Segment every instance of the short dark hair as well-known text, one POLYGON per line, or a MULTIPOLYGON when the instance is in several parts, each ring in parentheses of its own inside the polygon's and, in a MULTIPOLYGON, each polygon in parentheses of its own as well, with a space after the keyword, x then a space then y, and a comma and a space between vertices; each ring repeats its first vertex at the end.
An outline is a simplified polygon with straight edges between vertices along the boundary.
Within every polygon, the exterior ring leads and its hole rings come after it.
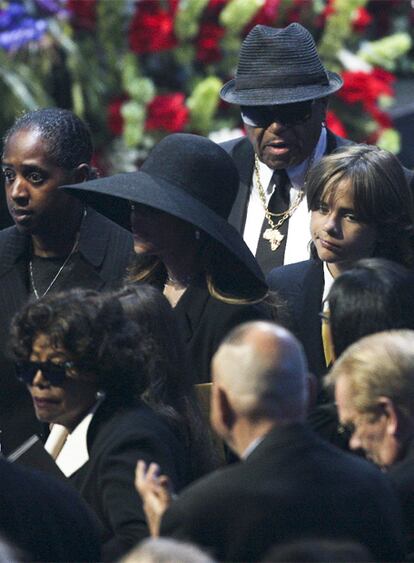
POLYGON ((40 132, 42 138, 47 144, 50 157, 59 167, 70 170, 83 163, 90 164, 93 154, 93 144, 90 130, 87 124, 70 110, 58 108, 44 108, 32 111, 24 114, 18 118, 6 133, 3 139, 3 147, 13 134, 22 130, 36 130, 40 132))
POLYGON ((73 362, 75 368, 86 375, 90 373, 95 375, 98 388, 106 393, 108 399, 123 403, 130 403, 144 392, 147 386, 145 364, 150 354, 151 347, 148 338, 138 325, 127 318, 119 301, 115 299, 104 299, 96 291, 76 289, 70 291, 48 295, 37 301, 29 302, 14 318, 11 325, 10 354, 14 361, 29 361, 34 341, 42 333, 49 338, 52 347, 63 348, 68 360, 73 362))
POLYGON ((401 265, 385 259, 378 258, 362 259, 355 263, 354 267, 340 275, 334 282, 327 298, 330 313, 329 320, 333 346, 337 357, 354 342, 367 335, 391 329, 414 329, 414 277, 412 273, 401 265))

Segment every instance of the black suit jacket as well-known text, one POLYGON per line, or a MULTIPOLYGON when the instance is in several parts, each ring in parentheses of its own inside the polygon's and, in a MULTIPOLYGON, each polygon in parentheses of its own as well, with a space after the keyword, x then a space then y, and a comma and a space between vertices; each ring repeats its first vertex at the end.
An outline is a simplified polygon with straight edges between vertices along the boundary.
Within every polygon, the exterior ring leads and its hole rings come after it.
POLYGON ((409 540, 408 545, 410 556, 410 561, 414 560, 414 440, 411 440, 404 450, 404 453, 401 459, 387 469, 387 474, 391 481, 399 497, 402 507, 405 526, 409 540))
POLYGON ((242 323, 255 320, 272 320, 272 313, 271 308, 264 303, 251 305, 237 304, 228 304, 211 296, 204 281, 198 280, 190 285, 179 301, 174 310, 185 349, 189 367, 194 383, 202 383, 211 381, 210 367, 211 359, 224 337, 234 328, 242 323))
POLYGON ((135 467, 138 459, 142 459, 148 463, 156 461, 178 490, 190 482, 190 465, 189 454, 184 442, 163 419, 142 403, 127 408, 117 407, 104 401, 95 414, 89 427, 87 436, 89 456, 89 461, 69 478, 84 499, 93 509, 102 525, 102 550, 103 560, 109 561, 117 559, 149 534, 140 498, 134 487, 135 467))
POLYGON ((324 285, 323 263, 315 259, 282 266, 271 271, 267 278, 270 289, 276 292, 287 305, 290 329, 303 344, 311 372, 319 377, 326 372, 326 367, 321 334, 321 319, 319 315, 321 310, 324 285))
POLYGON ((273 429, 246 460, 210 474, 183 491, 164 515, 161 531, 163 535, 194 542, 210 551, 218 560, 233 561, 259 561, 272 545, 308 536, 353 539, 367 546, 373 553, 375 560, 398 561, 403 557, 401 523, 398 504, 389 483, 377 468, 320 440, 305 426, 296 424, 273 429))
POLYGON ((5 459, 0 459, 0 534, 13 545, 23 551, 24 561, 59 561, 63 562, 100 561, 100 547, 99 534, 94 517, 72 488, 48 475, 8 463, 5 459))
MULTIPOLYGON (((13 226, 0 232, 0 410, 0 424, 3 453, 8 453, 39 428, 34 416, 31 399, 24 386, 17 382, 12 366, 6 357, 10 323, 13 316, 29 298, 28 262, 30 250, 30 237, 21 233, 13 226)), ((60 291, 76 287, 98 290, 110 289, 120 284, 124 276, 130 258, 133 252, 133 236, 89 207, 87 214, 82 223, 79 242, 79 252, 74 260, 69 263, 64 276, 58 278, 50 291, 60 291)))

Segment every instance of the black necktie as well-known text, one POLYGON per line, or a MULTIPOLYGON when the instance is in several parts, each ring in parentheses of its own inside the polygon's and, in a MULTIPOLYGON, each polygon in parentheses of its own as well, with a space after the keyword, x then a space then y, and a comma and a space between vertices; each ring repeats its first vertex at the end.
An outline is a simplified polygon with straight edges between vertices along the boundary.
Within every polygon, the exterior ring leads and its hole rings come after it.
MULTIPOLYGON (((284 256, 286 244, 286 236, 288 228, 288 218, 277 230, 284 236, 277 250, 272 251, 270 241, 263 237, 264 232, 272 227, 265 216, 262 225, 256 253, 256 258, 264 273, 267 274, 275 267, 283 265, 284 256)), ((275 186, 273 193, 268 204, 268 210, 272 213, 282 213, 288 209, 290 204, 290 181, 285 169, 275 170, 271 179, 271 184, 275 186)), ((276 224, 281 218, 280 216, 272 217, 273 224, 276 224)))

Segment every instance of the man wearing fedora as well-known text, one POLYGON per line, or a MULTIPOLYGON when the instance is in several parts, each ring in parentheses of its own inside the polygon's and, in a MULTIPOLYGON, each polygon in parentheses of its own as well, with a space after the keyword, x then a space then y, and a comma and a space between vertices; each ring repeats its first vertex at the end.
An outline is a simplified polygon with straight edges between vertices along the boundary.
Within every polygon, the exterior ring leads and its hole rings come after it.
POLYGON ((242 43, 236 77, 224 85, 220 97, 227 102, 240 105, 247 136, 223 143, 223 147, 233 157, 240 175, 239 191, 228 220, 240 231, 265 273, 277 266, 309 259, 309 215, 304 194, 308 172, 315 162, 338 147, 351 142, 334 135, 325 125, 328 96, 341 88, 343 82, 340 76, 325 69, 318 55, 315 43, 310 33, 297 22, 285 28, 277 29, 257 24, 242 43))

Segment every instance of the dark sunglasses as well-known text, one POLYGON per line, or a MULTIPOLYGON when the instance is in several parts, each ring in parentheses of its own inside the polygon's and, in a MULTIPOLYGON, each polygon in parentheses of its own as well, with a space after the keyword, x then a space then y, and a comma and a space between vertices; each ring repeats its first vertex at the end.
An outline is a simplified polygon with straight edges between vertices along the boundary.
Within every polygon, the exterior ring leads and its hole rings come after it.
POLYGON ((67 370, 74 367, 74 363, 69 361, 60 363, 55 363, 51 361, 43 362, 26 361, 24 362, 15 363, 16 376, 21 381, 28 385, 31 385, 36 374, 40 370, 43 376, 51 385, 58 386, 62 385, 66 377, 67 370))
POLYGON ((241 114, 244 123, 254 127, 263 127, 275 122, 281 123, 282 125, 291 126, 302 124, 310 119, 313 110, 314 100, 302 102, 282 105, 258 106, 241 106, 241 114))

